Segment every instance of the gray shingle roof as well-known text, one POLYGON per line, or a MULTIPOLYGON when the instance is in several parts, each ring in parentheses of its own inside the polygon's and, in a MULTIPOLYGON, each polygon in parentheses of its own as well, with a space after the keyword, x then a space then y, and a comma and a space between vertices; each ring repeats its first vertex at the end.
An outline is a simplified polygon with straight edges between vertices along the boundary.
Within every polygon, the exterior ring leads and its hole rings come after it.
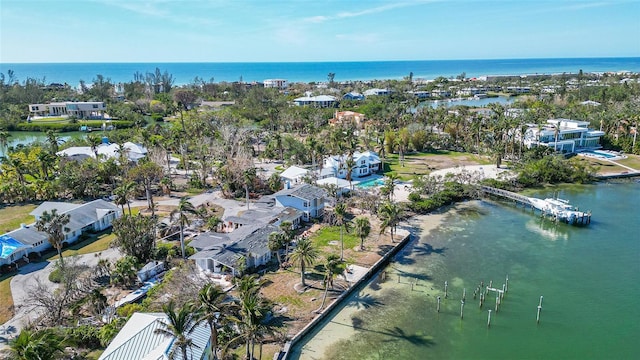
POLYGON ((100 199, 83 204, 73 204, 61 202, 45 202, 29 214, 37 217, 42 215, 45 211, 50 212, 54 209, 57 209, 58 214, 70 214, 70 221, 66 226, 71 231, 81 230, 83 228, 96 222, 110 212, 116 212, 120 209, 116 205, 100 199))
POLYGON ((274 194, 276 196, 292 196, 300 198, 304 200, 312 201, 312 200, 321 198, 326 197, 327 193, 324 189, 308 184, 303 184, 287 189, 281 190, 274 194))

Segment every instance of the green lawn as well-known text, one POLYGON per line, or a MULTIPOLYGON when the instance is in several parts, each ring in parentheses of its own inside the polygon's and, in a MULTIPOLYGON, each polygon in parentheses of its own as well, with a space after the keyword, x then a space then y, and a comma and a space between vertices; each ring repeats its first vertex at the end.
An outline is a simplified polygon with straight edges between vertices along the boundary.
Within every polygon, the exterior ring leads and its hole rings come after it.
MULTIPOLYGON (((314 244, 318 247, 335 246, 339 251, 340 233, 340 228, 337 226, 333 226, 329 227, 323 227, 310 237, 314 244), (330 245, 329 242, 331 241, 336 241, 339 243, 336 245, 330 245)), ((349 249, 355 247, 361 240, 352 233, 343 232, 344 244, 344 248, 349 249)))
POLYGON ((632 168, 640 171, 640 156, 636 155, 627 154, 627 159, 617 160, 613 161, 615 162, 632 168))
MULTIPOLYGON (((63 257, 75 256, 76 255, 81 255, 103 251, 109 248, 110 244, 115 238, 115 234, 112 234, 110 229, 108 231, 92 236, 88 239, 84 241, 74 244, 70 246, 63 251, 63 257)), ((52 252, 50 256, 46 260, 55 260, 58 256, 56 252, 52 252)))
POLYGON ((13 300, 11 291, 10 286, 10 282, 13 276, 13 275, 6 276, 0 277, 0 295, 0 324, 3 324, 13 317, 13 309, 12 311, 13 304, 13 300))
POLYGON ((32 216, 28 214, 35 209, 39 205, 32 204, 27 205, 16 205, 0 208, 0 232, 5 233, 19 228, 21 223, 29 224, 33 223, 36 219, 32 216))

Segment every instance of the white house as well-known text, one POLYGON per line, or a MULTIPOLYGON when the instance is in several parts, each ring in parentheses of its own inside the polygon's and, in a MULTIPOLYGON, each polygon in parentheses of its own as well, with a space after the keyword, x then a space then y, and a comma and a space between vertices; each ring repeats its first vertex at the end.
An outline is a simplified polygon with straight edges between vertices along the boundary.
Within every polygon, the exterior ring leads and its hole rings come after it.
MULTIPOLYGON (((121 216, 121 211, 119 207, 106 201, 100 199, 84 204, 74 204, 62 202, 45 202, 31 212, 37 222, 45 211, 50 212, 55 208, 58 214, 69 214, 70 222, 64 226, 70 230, 65 233, 64 245, 74 244, 82 233, 93 231, 101 231, 110 227, 113 221, 121 216)), ((0 236, 0 265, 13 263, 28 256, 32 253, 40 253, 51 248, 47 234, 36 230, 34 224, 24 225, 17 229, 0 236)))
POLYGON ((606 134, 602 131, 589 129, 589 122, 566 119, 550 119, 545 126, 530 125, 525 132, 524 140, 526 147, 543 146, 553 148, 557 151, 564 153, 573 153, 583 149, 591 149, 600 148, 600 138, 606 134))
POLYGON ((287 89, 288 85, 288 81, 285 79, 267 79, 263 81, 263 86, 266 88, 275 88, 280 90, 284 90, 287 89))
POLYGON ((288 183, 292 185, 298 184, 303 182, 303 178, 311 172, 309 170, 295 166, 291 166, 279 174, 281 179, 285 184, 288 183))
POLYGON ((289 207, 299 210, 303 212, 303 220, 308 221, 312 218, 317 218, 323 215, 325 198, 327 194, 325 190, 309 184, 302 184, 291 188, 286 188, 274 194, 276 202, 276 206, 289 207))
POLYGON ((320 108, 324 108, 335 107, 338 102, 336 96, 326 95, 311 96, 307 95, 308 96, 301 97, 294 99, 294 103, 299 106, 312 106, 320 108))
POLYGON ((104 102, 53 102, 55 103, 41 104, 29 104, 29 111, 32 116, 74 116, 81 119, 102 119, 106 110, 106 106, 104 102))
MULTIPOLYGON (((352 157, 354 161, 355 166, 352 170, 351 174, 352 178, 358 178, 370 175, 380 170, 381 162, 379 157, 375 152, 367 150, 363 152, 355 152, 352 157)), ((319 177, 322 178, 333 176, 343 179, 347 177, 348 170, 346 162, 347 162, 348 155, 335 155, 324 158, 323 165, 323 171, 332 173, 329 176, 319 177)))
POLYGON ((363 93, 365 97, 370 96, 376 96, 389 95, 391 91, 388 89, 373 88, 367 90, 363 93))
MULTIPOLYGON (((166 314, 162 313, 143 313, 135 312, 111 342, 99 358, 99 360, 168 360, 173 351, 173 360, 183 360, 182 353, 179 349, 174 349, 176 337, 168 336, 156 332, 157 329, 165 329, 168 322, 166 314)), ((194 345, 187 348, 188 360, 198 360, 209 359, 211 352, 210 336, 211 332, 207 323, 201 323, 188 335, 194 345)))
MULTIPOLYGON (((108 139, 104 138, 103 143, 97 146, 96 149, 98 155, 104 159, 115 158, 119 158, 121 154, 127 157, 128 161, 136 162, 147 155, 147 150, 144 146, 130 142, 126 142, 121 146, 114 143, 108 143, 108 139)), ((82 147, 71 147, 60 151, 55 154, 59 156, 67 157, 72 160, 82 160, 89 157, 96 158, 95 153, 91 147, 86 146, 82 147)))

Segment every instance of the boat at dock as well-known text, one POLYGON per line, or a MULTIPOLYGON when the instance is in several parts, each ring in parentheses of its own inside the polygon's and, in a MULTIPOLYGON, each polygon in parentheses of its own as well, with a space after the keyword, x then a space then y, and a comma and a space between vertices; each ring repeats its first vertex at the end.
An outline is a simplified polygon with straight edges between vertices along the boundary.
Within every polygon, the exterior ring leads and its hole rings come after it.
POLYGON ((501 189, 485 186, 480 187, 484 193, 512 200, 525 206, 529 206, 540 211, 543 217, 549 217, 556 221, 560 221, 572 225, 588 225, 591 220, 591 212, 584 212, 580 211, 575 207, 570 204, 568 200, 553 198, 540 199, 526 196, 501 189))

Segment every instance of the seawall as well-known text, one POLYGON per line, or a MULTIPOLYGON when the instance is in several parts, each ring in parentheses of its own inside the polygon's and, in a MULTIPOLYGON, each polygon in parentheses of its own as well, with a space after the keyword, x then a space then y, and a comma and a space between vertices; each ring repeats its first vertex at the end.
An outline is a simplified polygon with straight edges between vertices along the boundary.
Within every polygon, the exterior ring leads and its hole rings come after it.
POLYGON ((364 275, 325 308, 323 312, 319 314, 290 340, 279 353, 275 353, 274 360, 289 360, 290 352, 300 340, 308 334, 328 316, 332 314, 333 310, 338 306, 349 296, 364 283, 367 282, 395 256, 412 238, 411 233, 403 229, 398 229, 396 234, 403 236, 402 240, 391 250, 370 267, 364 275))

